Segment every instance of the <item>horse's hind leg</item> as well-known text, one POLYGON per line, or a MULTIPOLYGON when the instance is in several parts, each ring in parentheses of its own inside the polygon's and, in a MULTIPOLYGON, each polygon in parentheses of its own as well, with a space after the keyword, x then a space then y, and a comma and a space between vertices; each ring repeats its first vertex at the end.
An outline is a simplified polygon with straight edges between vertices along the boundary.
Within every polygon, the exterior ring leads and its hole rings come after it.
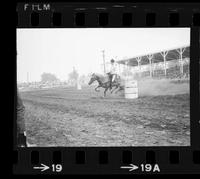
POLYGON ((119 87, 117 91, 116 90, 115 94, 120 91, 125 89, 123 88, 125 87, 120 86, 122 87, 119 87))
POLYGON ((119 86, 114 86, 116 87, 110 92, 113 93, 118 87, 119 86))
POLYGON ((119 90, 120 92, 120 87, 119 89, 115 91, 115 95, 119 90))

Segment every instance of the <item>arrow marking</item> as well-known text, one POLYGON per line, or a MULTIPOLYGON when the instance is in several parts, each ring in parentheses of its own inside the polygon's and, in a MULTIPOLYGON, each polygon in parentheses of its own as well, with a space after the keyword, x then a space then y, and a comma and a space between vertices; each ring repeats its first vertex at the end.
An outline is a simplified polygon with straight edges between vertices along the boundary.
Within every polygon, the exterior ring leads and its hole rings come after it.
POLYGON ((41 172, 42 172, 49 169, 49 166, 42 164, 41 165, 43 166, 39 167, 33 167, 33 169, 42 169, 41 172))
POLYGON ((131 164, 129 165, 131 166, 122 166, 119 168, 124 169, 129 169, 129 171, 132 171, 138 169, 139 167, 135 165, 131 164))

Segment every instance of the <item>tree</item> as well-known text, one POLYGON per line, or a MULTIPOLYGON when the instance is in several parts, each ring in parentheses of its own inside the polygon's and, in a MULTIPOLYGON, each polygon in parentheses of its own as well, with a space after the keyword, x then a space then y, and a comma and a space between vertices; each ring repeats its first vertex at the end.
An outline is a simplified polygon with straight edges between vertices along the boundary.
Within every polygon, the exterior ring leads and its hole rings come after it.
POLYGON ((75 85, 77 82, 79 75, 77 71, 76 71, 74 67, 73 70, 70 74, 69 72, 68 76, 69 82, 73 85, 75 85))
POLYGON ((89 81, 90 77, 89 77, 85 75, 81 75, 79 78, 79 83, 82 85, 87 85, 89 81))
POLYGON ((43 83, 50 82, 54 82, 58 81, 58 79, 54 74, 48 73, 43 73, 41 76, 41 82, 43 83))

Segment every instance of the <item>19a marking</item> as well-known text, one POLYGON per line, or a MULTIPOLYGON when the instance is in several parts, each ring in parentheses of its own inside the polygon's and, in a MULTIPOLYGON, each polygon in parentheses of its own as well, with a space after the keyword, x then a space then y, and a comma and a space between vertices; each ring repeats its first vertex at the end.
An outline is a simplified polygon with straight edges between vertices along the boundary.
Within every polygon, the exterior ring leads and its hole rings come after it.
POLYGON ((160 169, 158 164, 153 165, 151 164, 142 164, 140 165, 141 167, 141 171, 144 172, 160 172, 160 169))

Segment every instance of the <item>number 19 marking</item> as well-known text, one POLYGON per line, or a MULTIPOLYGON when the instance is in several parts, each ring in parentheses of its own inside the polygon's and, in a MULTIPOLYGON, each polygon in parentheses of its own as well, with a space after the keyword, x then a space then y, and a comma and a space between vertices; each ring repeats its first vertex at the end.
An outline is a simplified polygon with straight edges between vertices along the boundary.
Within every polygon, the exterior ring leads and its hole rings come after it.
POLYGON ((52 171, 55 172, 61 172, 62 170, 62 165, 60 164, 52 164, 52 171))

